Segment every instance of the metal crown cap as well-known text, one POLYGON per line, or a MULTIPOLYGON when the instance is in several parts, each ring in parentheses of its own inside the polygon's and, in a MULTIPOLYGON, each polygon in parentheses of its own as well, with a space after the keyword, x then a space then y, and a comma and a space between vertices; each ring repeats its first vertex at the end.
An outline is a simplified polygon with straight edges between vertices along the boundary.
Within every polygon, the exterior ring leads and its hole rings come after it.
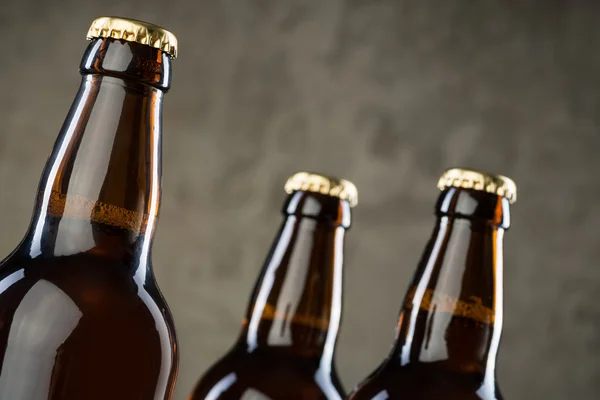
POLYGON ((456 187, 488 192, 506 198, 511 204, 515 202, 517 198, 517 188, 515 182, 509 178, 501 175, 495 175, 475 170, 459 168, 452 168, 445 171, 440 178, 437 187, 441 190, 451 187, 456 187))
POLYGON ((173 58, 177 58, 177 39, 174 34, 158 26, 137 20, 117 17, 101 17, 94 20, 91 25, 86 37, 89 41, 95 38, 111 38, 134 42, 152 47, 163 51, 173 58))
POLYGON ((358 192, 356 187, 352 182, 342 179, 334 178, 308 172, 297 172, 288 179, 284 188, 287 193, 291 193, 298 190, 318 193, 334 197, 348 201, 351 207, 358 205, 358 192))

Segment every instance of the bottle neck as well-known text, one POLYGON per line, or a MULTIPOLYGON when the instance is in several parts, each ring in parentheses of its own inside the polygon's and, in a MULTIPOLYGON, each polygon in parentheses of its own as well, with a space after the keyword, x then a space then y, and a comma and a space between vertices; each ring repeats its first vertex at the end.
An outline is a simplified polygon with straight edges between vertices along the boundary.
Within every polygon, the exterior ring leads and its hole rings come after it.
POLYGON ((40 183, 35 211, 30 229, 20 248, 32 257, 45 256, 62 256, 86 252, 94 252, 114 257, 147 257, 155 227, 160 202, 162 98, 166 89, 159 89, 162 77, 169 68, 169 60, 160 51, 146 46, 110 39, 92 41, 85 54, 81 66, 83 77, 80 88, 59 134, 52 153, 48 160, 40 183), (143 73, 148 64, 139 61, 146 59, 153 61, 159 70, 154 82, 143 73))
POLYGON ((330 370, 341 317, 342 297, 342 270, 345 232, 350 223, 350 209, 348 203, 334 198, 307 192, 296 192, 290 196, 286 205, 287 215, 275 240, 254 290, 244 324, 240 343, 245 351, 252 352, 257 350, 319 360, 326 369, 330 370))
POLYGON ((431 363, 456 372, 478 374, 486 382, 494 383, 496 358, 502 327, 502 275, 503 271, 502 244, 503 234, 509 223, 509 206, 506 200, 490 194, 455 188, 443 192, 438 203, 437 222, 401 311, 395 347, 391 359, 399 361, 402 366, 411 363, 431 363))

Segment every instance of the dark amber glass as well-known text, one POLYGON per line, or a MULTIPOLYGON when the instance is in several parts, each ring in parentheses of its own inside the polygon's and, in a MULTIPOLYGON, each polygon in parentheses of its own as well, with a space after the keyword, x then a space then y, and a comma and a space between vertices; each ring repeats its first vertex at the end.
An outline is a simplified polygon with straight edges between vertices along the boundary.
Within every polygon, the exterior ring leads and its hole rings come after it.
POLYGON ((287 200, 284 207, 285 219, 270 251, 252 295, 246 317, 243 322, 241 335, 231 350, 202 377, 190 396, 190 400, 303 400, 342 399, 344 395, 334 364, 334 350, 341 317, 343 252, 345 231, 350 225, 350 207, 347 201, 311 192, 295 191, 287 200))
POLYGON ((450 188, 442 192, 436 207, 437 221, 405 300, 399 319, 396 340, 391 353, 379 368, 374 372, 348 397, 352 400, 449 400, 502 399, 497 383, 495 366, 502 326, 502 236, 510 223, 508 200, 492 194, 468 189, 450 188))
POLYGON ((162 97, 169 87, 171 68, 169 57, 161 51, 144 45, 111 39, 96 39, 90 43, 81 63, 82 83, 43 172, 31 225, 22 242, 0 265, 0 400, 162 400, 171 398, 177 371, 177 355, 175 335, 171 315, 154 279, 150 257, 160 200, 162 97))

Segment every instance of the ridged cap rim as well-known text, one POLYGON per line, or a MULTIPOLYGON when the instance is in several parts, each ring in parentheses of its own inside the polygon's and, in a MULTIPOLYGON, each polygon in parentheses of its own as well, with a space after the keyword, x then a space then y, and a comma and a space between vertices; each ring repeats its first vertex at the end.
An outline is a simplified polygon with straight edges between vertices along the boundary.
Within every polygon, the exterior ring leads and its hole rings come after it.
POLYGON ((174 34, 163 28, 152 24, 137 20, 118 17, 101 17, 94 20, 90 27, 86 37, 89 41, 95 38, 108 38, 119 39, 149 46, 163 51, 173 58, 177 58, 177 39, 174 34))

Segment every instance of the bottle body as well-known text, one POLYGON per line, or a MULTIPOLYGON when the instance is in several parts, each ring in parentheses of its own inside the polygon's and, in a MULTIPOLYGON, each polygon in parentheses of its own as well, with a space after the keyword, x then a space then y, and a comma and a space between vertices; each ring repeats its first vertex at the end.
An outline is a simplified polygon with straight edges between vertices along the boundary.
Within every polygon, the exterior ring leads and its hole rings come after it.
POLYGON ((297 191, 289 197, 285 209, 287 214, 255 287, 239 339, 230 351, 204 374, 190 396, 191 400, 215 399, 298 400, 340 400, 345 396, 334 365, 334 349, 340 322, 341 310, 343 248, 344 233, 349 224, 349 207, 347 202, 319 194, 297 191))
POLYGON ((174 351, 174 332, 172 319, 165 302, 154 281, 136 282, 126 262, 87 252, 55 257, 32 257, 17 251, 0 266, 0 283, 2 290, 0 297, 0 343, 2 364, 0 378, 0 398, 25 400, 34 399, 46 400, 95 399, 168 399, 172 392, 177 357, 174 351))
POLYGON ((382 365, 360 384, 350 396, 351 400, 376 399, 421 399, 436 400, 503 399, 496 381, 495 365, 502 324, 502 236, 509 223, 508 201, 498 196, 477 191, 452 188, 443 192, 438 202, 436 225, 405 299, 399 320, 396 338, 392 351, 382 365))
POLYGON ((162 96, 168 88, 170 61, 162 51, 136 43, 113 39, 96 39, 90 43, 81 63, 82 83, 44 170, 30 227, 18 248, 0 264, 0 398, 16 400, 92 400, 119 399, 164 400, 171 398, 177 373, 178 358, 174 326, 170 312, 153 276, 150 253, 160 202, 162 96), (148 65, 153 65, 153 73, 148 72, 148 65))

